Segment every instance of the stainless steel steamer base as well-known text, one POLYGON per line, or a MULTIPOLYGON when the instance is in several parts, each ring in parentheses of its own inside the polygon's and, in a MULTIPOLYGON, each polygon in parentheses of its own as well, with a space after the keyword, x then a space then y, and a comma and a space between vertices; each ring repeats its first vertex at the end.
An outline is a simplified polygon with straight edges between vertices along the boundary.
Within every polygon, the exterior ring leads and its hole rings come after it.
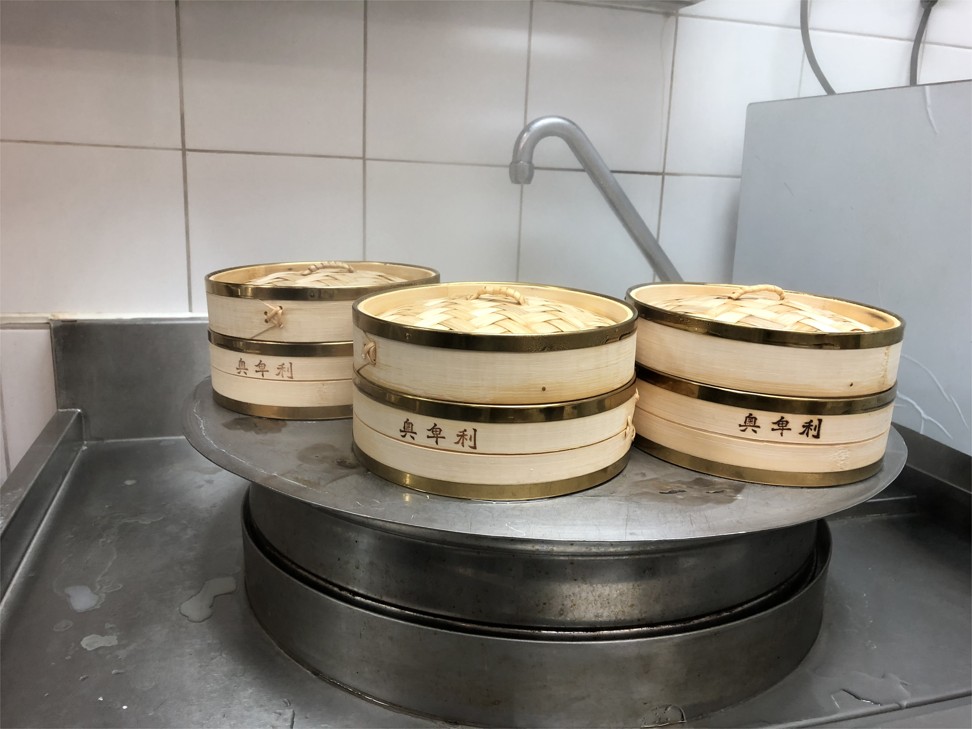
POLYGON ((626 630, 593 632, 589 636, 564 638, 543 630, 516 637, 492 634, 456 621, 444 621, 355 597, 328 587, 278 554, 256 532, 244 514, 244 551, 247 595, 258 620, 283 650, 314 672, 362 696, 416 714, 464 724, 516 727, 656 726, 696 717, 738 702, 771 686, 792 670, 811 648, 820 626, 830 547, 829 529, 820 521, 814 561, 808 576, 771 606, 749 615, 729 611, 705 621, 656 626, 640 637, 626 630))
POLYGON ((820 519, 868 499, 889 484, 904 466, 907 448, 894 430, 879 474, 847 487, 806 489, 763 486, 698 474, 633 450, 626 470, 607 483, 577 494, 525 502, 472 501, 425 494, 391 484, 364 470, 351 453, 350 421, 273 421, 230 413, 213 402, 207 381, 202 381, 186 407, 184 423, 187 440, 208 459, 251 481, 244 520, 247 592, 252 609, 270 636, 289 654, 316 673, 355 692, 410 712, 456 722, 511 726, 656 725, 718 710, 769 687, 793 669, 814 642, 820 623, 829 539, 820 519))
POLYGON ((408 609, 472 622, 536 628, 587 629, 645 625, 690 619, 734 607, 763 596, 797 574, 813 553, 816 531, 813 521, 779 529, 711 538, 645 542, 605 542, 596 540, 561 542, 536 541, 427 530, 409 524, 361 518, 310 505, 255 484, 248 491, 249 510, 254 527, 285 558, 340 589, 408 609))

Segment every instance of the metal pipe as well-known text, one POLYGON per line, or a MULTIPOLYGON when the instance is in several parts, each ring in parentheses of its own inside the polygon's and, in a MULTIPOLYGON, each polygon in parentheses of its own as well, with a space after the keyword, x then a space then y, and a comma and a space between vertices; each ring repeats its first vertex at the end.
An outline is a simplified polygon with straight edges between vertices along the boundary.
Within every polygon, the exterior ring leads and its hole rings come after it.
POLYGON ((568 119, 556 116, 546 116, 533 120, 520 133, 514 145, 512 161, 509 168, 511 181, 515 184, 530 184, 534 174, 533 156, 536 145, 542 138, 554 136, 564 140, 629 234, 644 254, 657 275, 663 281, 682 281, 682 278, 597 151, 580 127, 568 119))

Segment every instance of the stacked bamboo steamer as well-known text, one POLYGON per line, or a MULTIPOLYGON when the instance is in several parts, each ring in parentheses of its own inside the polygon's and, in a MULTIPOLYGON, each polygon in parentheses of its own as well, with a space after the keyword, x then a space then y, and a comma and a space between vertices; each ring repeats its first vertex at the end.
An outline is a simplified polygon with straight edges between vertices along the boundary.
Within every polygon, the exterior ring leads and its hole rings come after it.
POLYGON ((710 474, 773 485, 824 486, 850 483, 873 475, 880 468, 890 427, 904 323, 898 316, 872 307, 838 299, 786 291, 770 285, 747 287, 716 284, 661 283, 631 287, 627 297, 640 313, 636 361, 640 396, 635 416, 636 446, 667 461, 710 474))
POLYGON ((355 372, 353 438, 358 459, 377 475, 401 485, 443 495, 480 499, 527 499, 570 493, 602 483, 623 469, 634 433, 632 420, 637 393, 634 381, 636 311, 623 301, 572 289, 526 284, 451 283, 390 291, 363 297, 353 305, 355 372))
POLYGON ((362 295, 396 287, 438 282, 439 276, 434 269, 395 263, 333 261, 261 264, 214 271, 206 277, 213 396, 221 406, 245 414, 271 418, 312 420, 346 417, 351 415, 352 385, 351 303, 362 295))

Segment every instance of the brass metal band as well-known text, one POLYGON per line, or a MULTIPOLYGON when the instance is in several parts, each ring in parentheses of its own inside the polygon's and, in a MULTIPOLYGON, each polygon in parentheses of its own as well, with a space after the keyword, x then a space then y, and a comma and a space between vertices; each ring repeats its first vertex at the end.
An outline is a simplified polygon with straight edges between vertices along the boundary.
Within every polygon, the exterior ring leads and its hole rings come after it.
POLYGON ((867 332, 837 332, 833 333, 788 331, 751 327, 716 321, 673 311, 639 301, 633 296, 633 292, 645 286, 641 285, 627 289, 626 300, 637 310, 640 317, 646 320, 681 330, 735 340, 760 344, 818 349, 865 349, 889 346, 903 341, 905 322, 901 317, 879 308, 844 299, 828 297, 833 300, 878 313, 887 319, 888 328, 867 332))
POLYGON ((247 415, 274 419, 291 420, 330 420, 352 417, 352 405, 298 407, 294 406, 279 406, 248 403, 229 398, 213 389, 213 399, 220 406, 233 411, 247 415))
POLYGON ((255 266, 226 268, 210 273, 205 280, 206 293, 234 298, 298 301, 352 301, 367 294, 406 286, 437 283, 440 277, 437 270, 409 264, 363 261, 341 261, 355 267, 370 271, 381 271, 384 267, 410 269, 415 278, 379 285, 328 287, 282 286, 256 285, 219 280, 221 276, 242 269, 250 268, 254 270, 254 277, 276 272, 310 267, 314 262, 274 263, 255 266))
POLYGON ((569 291, 608 300, 624 308, 628 314, 623 321, 609 326, 573 332, 516 335, 508 334, 484 334, 430 329, 388 321, 362 310, 362 305, 367 303, 367 299, 356 301, 352 307, 353 325, 367 334, 392 340, 430 347, 476 351, 529 353, 562 351, 601 346, 625 339, 636 332, 638 319, 637 311, 627 303, 615 298, 580 290, 534 284, 525 285, 530 291, 547 290, 558 292, 569 291))
POLYGON ((268 356, 293 357, 348 357, 353 355, 353 343, 349 341, 321 342, 279 342, 245 339, 222 334, 209 329, 208 336, 210 343, 221 348, 245 354, 252 354, 268 356))
POLYGON ((636 395, 636 382, 634 378, 625 385, 606 394, 567 402, 561 402, 542 405, 482 405, 462 403, 424 398, 398 392, 375 384, 360 374, 355 374, 353 380, 355 386, 361 394, 375 401, 407 412, 430 417, 481 423, 505 424, 554 422, 586 417, 615 409, 627 402, 636 395))
POLYGON ((747 409, 810 415, 847 415, 871 412, 887 407, 893 403, 896 395, 896 385, 884 391, 870 395, 850 398, 807 398, 767 395, 716 387, 664 374, 636 364, 636 375, 639 380, 677 394, 699 400, 747 409))
POLYGON ((879 471, 882 465, 883 458, 872 464, 850 470, 830 472, 791 472, 745 467, 713 461, 681 452, 656 443, 640 435, 635 436, 634 445, 641 450, 662 460, 697 471, 730 479, 779 486, 821 487, 845 485, 871 477, 879 471))
POLYGON ((628 453, 613 464, 584 475, 554 481, 523 484, 495 484, 459 483, 415 475, 386 465, 367 455, 354 442, 353 451, 360 463, 377 476, 396 484, 424 492, 444 496, 477 500, 497 500, 504 501, 537 499, 574 493, 603 483, 622 471, 628 460, 628 453))

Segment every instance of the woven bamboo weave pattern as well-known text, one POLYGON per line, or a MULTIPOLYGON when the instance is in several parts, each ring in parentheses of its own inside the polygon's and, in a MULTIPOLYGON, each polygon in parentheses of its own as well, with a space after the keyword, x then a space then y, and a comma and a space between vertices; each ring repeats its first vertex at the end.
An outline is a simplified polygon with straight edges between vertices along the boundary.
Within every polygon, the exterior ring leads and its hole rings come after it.
POLYGON ((382 314, 381 318, 387 321, 424 328, 478 334, 546 334, 580 331, 610 326, 616 322, 576 306, 537 297, 522 297, 522 304, 503 294, 483 294, 475 298, 438 298, 394 308, 382 314))
POLYGON ((749 327, 798 332, 830 333, 875 331, 875 328, 838 313, 815 307, 788 298, 768 297, 732 299, 724 295, 690 296, 652 303, 656 306, 672 311, 715 321, 749 327))
POLYGON ((380 286, 404 281, 403 278, 379 271, 356 270, 346 264, 324 263, 313 265, 302 271, 279 271, 246 282, 251 285, 322 288, 335 287, 367 287, 380 286))

